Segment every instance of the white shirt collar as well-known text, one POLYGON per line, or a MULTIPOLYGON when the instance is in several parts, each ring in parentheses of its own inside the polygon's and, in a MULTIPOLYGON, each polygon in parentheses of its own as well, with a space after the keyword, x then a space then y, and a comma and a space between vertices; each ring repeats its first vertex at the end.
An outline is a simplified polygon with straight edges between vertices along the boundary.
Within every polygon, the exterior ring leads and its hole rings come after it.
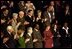
POLYGON ((28 16, 31 18, 31 16, 29 14, 28 16))
POLYGON ((62 30, 63 28, 66 32, 67 35, 68 33, 68 29, 70 28, 66 27, 68 28, 62 27, 62 30))
POLYGON ((70 28, 66 27, 68 28, 62 27, 62 29, 68 30, 70 28))
POLYGON ((8 31, 8 32, 11 36, 11 32, 8 31))

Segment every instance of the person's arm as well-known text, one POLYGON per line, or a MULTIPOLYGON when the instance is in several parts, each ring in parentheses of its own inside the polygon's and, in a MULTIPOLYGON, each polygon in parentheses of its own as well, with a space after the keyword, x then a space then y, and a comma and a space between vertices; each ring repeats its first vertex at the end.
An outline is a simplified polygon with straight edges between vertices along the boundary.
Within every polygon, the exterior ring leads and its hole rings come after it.
POLYGON ((38 33, 34 31, 33 36, 34 40, 33 38, 33 42, 37 42, 38 41, 37 37, 35 33, 38 33))
POLYGON ((35 7, 33 3, 31 3, 31 7, 35 10, 35 7))
POLYGON ((34 11, 36 9, 34 5, 33 6, 34 11))
POLYGON ((42 40, 46 41, 46 32, 44 32, 44 39, 42 40))
POLYGON ((6 23, 8 24, 12 22, 12 20, 10 20, 6 23))
POLYGON ((20 26, 21 22, 18 22, 16 26, 18 28, 20 26))
POLYGON ((27 34, 26 36, 25 43, 26 43, 30 41, 30 38, 27 34))
POLYGON ((26 21, 25 20, 24 25, 28 25, 30 23, 26 21))
POLYGON ((1 19, 1 24, 4 23, 6 23, 4 22, 6 21, 1 19))
POLYGON ((17 34, 17 32, 14 36, 14 38, 16 41, 19 37, 17 34))

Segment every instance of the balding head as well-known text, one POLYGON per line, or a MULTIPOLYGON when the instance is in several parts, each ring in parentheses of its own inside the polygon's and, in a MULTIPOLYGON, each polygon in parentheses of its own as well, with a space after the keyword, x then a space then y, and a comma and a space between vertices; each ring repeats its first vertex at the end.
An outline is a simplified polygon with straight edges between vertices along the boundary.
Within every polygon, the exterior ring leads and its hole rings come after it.
POLYGON ((23 11, 19 11, 19 14, 24 14, 24 12, 23 11))
POLYGON ((19 15, 20 18, 24 16, 24 12, 22 10, 21 12, 20 10, 19 15))

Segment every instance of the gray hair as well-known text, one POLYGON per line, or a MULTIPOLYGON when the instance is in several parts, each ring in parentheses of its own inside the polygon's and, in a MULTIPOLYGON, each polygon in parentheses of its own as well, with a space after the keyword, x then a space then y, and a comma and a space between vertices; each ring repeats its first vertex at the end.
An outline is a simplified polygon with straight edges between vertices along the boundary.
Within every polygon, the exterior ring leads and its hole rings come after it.
POLYGON ((17 13, 13 13, 13 17, 19 15, 17 13))
POLYGON ((19 11, 19 15, 20 13, 24 14, 24 12, 23 11, 19 11))
POLYGON ((12 29, 14 28, 11 26, 7 26, 7 30, 12 29))

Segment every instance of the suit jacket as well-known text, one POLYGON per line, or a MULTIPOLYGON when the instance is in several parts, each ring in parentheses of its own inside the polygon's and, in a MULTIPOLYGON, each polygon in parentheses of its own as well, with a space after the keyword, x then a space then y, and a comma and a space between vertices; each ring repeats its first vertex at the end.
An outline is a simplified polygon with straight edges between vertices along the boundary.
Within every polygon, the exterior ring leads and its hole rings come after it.
POLYGON ((0 48, 8 48, 3 42, 3 38, 0 39, 1 40, 0 43, 0 48))
POLYGON ((43 39, 41 34, 40 31, 38 31, 34 30, 33 34, 33 38, 36 39, 38 39, 38 41, 34 43, 34 48, 42 48, 43 46, 43 42, 42 44, 43 39))
POLYGON ((68 30, 68 34, 66 34, 66 32, 63 28, 60 33, 61 35, 61 42, 62 46, 69 46, 71 42, 71 39, 69 29, 68 30))
POLYGON ((10 38, 9 39, 6 43, 7 44, 9 48, 16 48, 16 41, 14 40, 14 36, 9 34, 8 31, 6 35, 10 38))
POLYGON ((3 42, 0 47, 1 48, 10 48, 6 46, 8 45, 5 45, 3 42))
POLYGON ((29 21, 29 25, 26 26, 29 27, 31 27, 29 26, 33 27, 33 18, 31 16, 31 18, 28 16, 26 16, 25 19, 28 23, 29 21))
POLYGON ((53 19, 53 13, 51 12, 45 11, 44 13, 44 17, 47 18, 48 22, 50 22, 51 23, 53 19), (51 15, 51 16, 51 20, 49 16, 51 15), (48 14, 49 12, 50 14, 50 15, 48 14))
POLYGON ((26 43, 26 48, 33 48, 33 43, 32 36, 29 36, 27 33, 26 35, 26 39, 29 38, 31 40, 26 43))
POLYGON ((19 18, 18 17, 17 22, 21 22, 20 26, 21 25, 24 26, 25 18, 23 17, 24 18, 19 18))
POLYGON ((60 30, 63 32, 60 33, 62 38, 65 37, 63 38, 67 37, 65 36, 70 37, 70 32, 68 28, 68 33, 67 35, 65 29, 60 30))

